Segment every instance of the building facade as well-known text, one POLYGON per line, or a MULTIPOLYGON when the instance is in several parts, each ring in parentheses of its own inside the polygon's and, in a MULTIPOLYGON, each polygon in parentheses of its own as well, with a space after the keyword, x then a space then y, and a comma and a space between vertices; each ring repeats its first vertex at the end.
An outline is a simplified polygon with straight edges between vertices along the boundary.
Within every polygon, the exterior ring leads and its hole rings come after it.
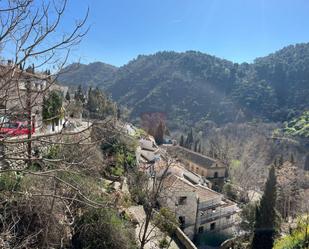
POLYGON ((166 146, 167 151, 172 155, 182 162, 186 169, 207 179, 212 183, 212 188, 219 191, 222 187, 227 173, 227 168, 223 163, 218 160, 214 159, 193 151, 180 146, 166 146))
POLYGON ((57 91, 62 93, 63 95, 67 88, 56 84, 49 74, 43 73, 38 73, 34 72, 34 68, 30 67, 26 70, 21 70, 10 62, 6 64, 0 64, 0 102, 1 116, 11 120, 14 117, 22 118, 22 116, 29 117, 29 113, 31 115, 31 119, 36 131, 39 130, 46 132, 59 132, 63 127, 65 120, 64 116, 64 109, 60 111, 63 113, 62 117, 57 117, 52 120, 51 119, 44 123, 42 116, 43 102, 45 97, 52 91, 57 91))
POLYGON ((175 175, 169 175, 164 182, 164 190, 160 198, 160 205, 167 207, 174 212, 177 219, 179 221, 180 227, 191 240, 197 235, 216 233, 223 233, 227 235, 232 235, 236 229, 235 226, 238 220, 238 215, 239 209, 236 203, 226 199, 220 194, 206 187, 199 184, 195 185, 183 178, 175 175))

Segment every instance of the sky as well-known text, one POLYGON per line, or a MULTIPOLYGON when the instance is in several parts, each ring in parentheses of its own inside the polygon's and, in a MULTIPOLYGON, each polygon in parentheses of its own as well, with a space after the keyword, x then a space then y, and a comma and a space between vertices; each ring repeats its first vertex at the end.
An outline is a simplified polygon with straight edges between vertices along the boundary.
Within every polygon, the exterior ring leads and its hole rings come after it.
POLYGON ((90 63, 96 61, 100 61, 118 66, 125 64, 140 54, 152 54, 159 51, 176 51, 181 52, 191 50, 196 50, 236 62, 251 62, 257 57, 261 57, 280 49, 287 45, 304 42, 309 42, 309 0, 303 0, 71 0, 64 21, 64 30, 69 30, 74 20, 83 17, 88 7, 90 11, 87 23, 90 27, 89 32, 80 45, 73 50, 70 61, 79 61, 83 63, 90 63))

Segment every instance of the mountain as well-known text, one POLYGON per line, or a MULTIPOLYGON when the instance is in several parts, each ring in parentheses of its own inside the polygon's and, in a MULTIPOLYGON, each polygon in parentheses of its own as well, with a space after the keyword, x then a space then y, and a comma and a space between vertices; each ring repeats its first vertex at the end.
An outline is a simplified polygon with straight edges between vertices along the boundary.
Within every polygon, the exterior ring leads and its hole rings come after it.
POLYGON ((140 56, 126 65, 120 68, 112 85, 108 89, 112 94, 113 98, 121 104, 127 105, 133 109, 132 116, 134 118, 139 116, 145 112, 162 112, 166 114, 168 120, 178 124, 189 124, 198 121, 209 116, 213 119, 221 119, 223 123, 226 120, 221 106, 226 106, 225 99, 226 95, 233 87, 235 81, 236 69, 235 65, 231 62, 208 55, 197 52, 190 51, 185 53, 165 52, 161 52, 148 56, 140 56), (212 100, 220 100, 220 103, 212 100))
POLYGON ((107 64, 100 62, 95 62, 87 65, 79 63, 75 63, 71 64, 62 70, 59 75, 58 78, 59 81, 65 83, 65 85, 72 87, 76 87, 81 84, 84 88, 90 86, 90 85, 95 86, 100 86, 104 88, 108 87, 108 83, 112 81, 116 72, 117 72, 117 67, 107 64))
POLYGON ((135 119, 145 112, 164 112, 171 125, 177 127, 185 125, 189 126, 203 124, 210 121, 221 123, 257 119, 268 121, 283 121, 296 116, 309 108, 309 43, 303 44, 291 45, 265 57, 258 58, 251 64, 245 63, 239 64, 200 52, 190 51, 182 53, 170 52, 161 52, 151 55, 142 55, 117 69, 110 66, 111 70, 97 72, 91 65, 83 66, 85 72, 81 74, 71 73, 61 80, 65 83, 85 83, 90 82, 105 89, 121 104, 127 106, 132 110, 131 115, 135 119))

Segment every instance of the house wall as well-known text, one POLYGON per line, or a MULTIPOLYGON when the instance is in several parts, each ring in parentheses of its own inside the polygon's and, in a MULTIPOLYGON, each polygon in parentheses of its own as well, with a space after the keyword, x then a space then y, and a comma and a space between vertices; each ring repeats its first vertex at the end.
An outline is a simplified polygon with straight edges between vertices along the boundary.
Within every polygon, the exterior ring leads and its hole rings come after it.
POLYGON ((214 207, 209 206, 209 208, 205 209, 205 203, 204 205, 200 205, 199 208, 197 219, 197 231, 200 231, 201 227, 203 227, 203 232, 216 232, 220 231, 225 233, 230 234, 233 232, 235 223, 237 219, 237 208, 236 204, 225 206, 212 206, 214 207), (215 224, 213 228, 212 224, 215 224))
POLYGON ((193 192, 189 192, 183 191, 180 189, 176 191, 175 190, 171 190, 163 191, 163 192, 160 199, 160 204, 163 206, 168 207, 171 211, 175 213, 176 218, 178 221, 181 217, 185 217, 185 222, 183 232, 191 239, 193 239, 195 232, 196 216, 198 203, 197 202, 197 197, 195 193, 193 192), (185 203, 179 203, 179 201, 181 197, 186 197, 186 199, 185 203))
POLYGON ((183 163, 187 170, 191 171, 197 174, 213 181, 215 179, 220 179, 220 178, 224 179, 226 174, 226 168, 221 162, 217 160, 203 155, 187 149, 179 146, 165 146, 166 150, 172 155, 175 156, 180 159, 183 163))
POLYGON ((187 169, 197 174, 211 179, 216 177, 215 176, 217 175, 216 179, 217 178, 223 178, 225 177, 226 169, 227 168, 219 166, 217 167, 213 166, 212 168, 206 168, 194 163, 187 160, 184 161, 186 161, 185 166, 187 169), (216 171, 218 173, 215 175, 216 171))
POLYGON ((65 121, 65 118, 61 118, 56 121, 52 121, 54 122, 54 124, 50 123, 47 124, 45 128, 44 132, 51 133, 55 133, 59 132, 63 129, 63 125, 65 121))

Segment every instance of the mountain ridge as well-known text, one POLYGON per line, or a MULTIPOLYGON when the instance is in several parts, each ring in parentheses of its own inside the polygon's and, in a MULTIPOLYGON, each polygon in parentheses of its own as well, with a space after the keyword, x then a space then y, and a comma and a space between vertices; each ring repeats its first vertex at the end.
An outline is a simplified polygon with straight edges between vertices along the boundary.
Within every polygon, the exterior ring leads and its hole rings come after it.
MULTIPOLYGON (((309 94, 309 43, 303 43, 287 46, 282 49, 263 57, 256 58, 253 63, 236 63, 211 55, 196 51, 177 52, 169 51, 158 52, 150 55, 140 55, 123 66, 117 68, 111 66, 105 73, 99 74, 101 78, 97 79, 91 75, 89 81, 95 83, 112 95, 113 99, 119 103, 127 106, 132 110, 131 115, 133 119, 138 117, 145 112, 165 112, 170 122, 177 126, 186 125, 190 126, 200 122, 213 121, 220 123, 258 118, 269 121, 283 121, 309 108, 308 98, 309 94)), ((67 83, 60 78, 61 82, 67 83)))

